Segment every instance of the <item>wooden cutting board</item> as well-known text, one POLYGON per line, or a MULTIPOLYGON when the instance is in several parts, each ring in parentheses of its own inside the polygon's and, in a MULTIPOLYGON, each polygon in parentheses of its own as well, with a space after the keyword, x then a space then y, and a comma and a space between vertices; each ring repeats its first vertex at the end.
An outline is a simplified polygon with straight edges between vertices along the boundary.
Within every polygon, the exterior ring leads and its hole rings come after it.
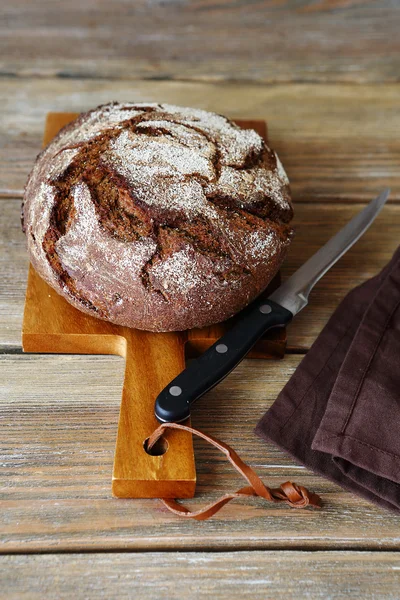
MULTIPOLYGON (((145 441, 158 424, 154 415, 154 401, 159 393, 185 366, 185 354, 191 357, 207 349, 224 333, 234 319, 225 323, 206 328, 177 333, 151 333, 114 325, 84 314, 73 307, 42 280, 30 265, 28 280, 22 332, 22 344, 24 352, 49 353, 97 354, 115 354, 125 357, 126 363, 112 480, 112 492, 116 497, 129 498, 175 497, 182 498, 192 497, 195 491, 196 477, 191 434, 180 431, 169 431, 156 449, 156 455, 149 455, 145 449, 145 441)), ((261 339, 249 356, 253 358, 281 358, 284 354, 286 343, 286 330, 277 328, 261 339)), ((76 113, 48 113, 44 137, 45 146, 61 128, 76 117, 76 113)), ((265 121, 236 121, 242 128, 253 128, 266 139, 267 131, 265 121)), ((279 284, 278 276, 265 293, 266 296, 279 284)), ((86 394, 83 388, 82 397, 86 394)))

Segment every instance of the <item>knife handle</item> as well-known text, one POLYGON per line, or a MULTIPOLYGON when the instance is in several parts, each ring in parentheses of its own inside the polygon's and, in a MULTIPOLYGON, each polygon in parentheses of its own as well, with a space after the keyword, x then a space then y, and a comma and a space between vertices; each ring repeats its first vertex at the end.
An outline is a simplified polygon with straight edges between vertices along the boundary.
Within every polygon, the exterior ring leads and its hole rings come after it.
POLYGON ((166 386, 158 396, 155 403, 155 414, 157 419, 162 422, 181 422, 189 417, 191 404, 225 378, 246 355, 262 335, 271 328, 282 327, 289 323, 293 317, 292 313, 280 305, 268 299, 266 300, 258 299, 243 311, 235 325, 198 358, 191 362, 188 367, 166 386))

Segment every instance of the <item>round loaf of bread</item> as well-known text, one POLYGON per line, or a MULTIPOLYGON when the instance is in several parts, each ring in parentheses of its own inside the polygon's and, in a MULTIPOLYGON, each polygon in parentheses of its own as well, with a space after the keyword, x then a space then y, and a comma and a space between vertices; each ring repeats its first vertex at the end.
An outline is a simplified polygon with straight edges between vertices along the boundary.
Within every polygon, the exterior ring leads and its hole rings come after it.
POLYGON ((26 184, 22 216, 31 262, 42 278, 75 307, 93 316, 121 325, 154 331, 170 331, 206 326, 226 319, 244 307, 264 289, 278 271, 290 242, 291 230, 288 224, 292 217, 288 180, 278 157, 255 131, 241 129, 225 117, 201 110, 162 104, 126 104, 112 103, 83 114, 66 126, 38 157, 26 184))

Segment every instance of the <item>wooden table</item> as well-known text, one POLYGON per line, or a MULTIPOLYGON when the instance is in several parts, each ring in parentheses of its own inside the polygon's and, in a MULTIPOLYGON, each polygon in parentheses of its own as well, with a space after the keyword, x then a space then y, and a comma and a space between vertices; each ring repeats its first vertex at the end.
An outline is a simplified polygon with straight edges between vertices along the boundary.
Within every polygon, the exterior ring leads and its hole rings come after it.
MULTIPOLYGON (((121 1, 66 2, 15 0, 2 6, 0 45, 0 229, 0 384, 0 552, 0 598, 215 598, 326 597, 399 598, 400 517, 383 511, 302 468, 272 445, 266 445, 254 436, 252 428, 289 378, 339 302, 348 291, 377 272, 388 260, 400 241, 400 85, 400 3, 392 0, 272 0, 264 2, 227 1, 121 1), (40 148, 45 116, 48 111, 79 111, 110 100, 163 101, 212 109, 235 118, 267 118, 271 142, 284 163, 292 183, 297 234, 282 275, 289 275, 385 185, 392 188, 391 200, 369 232, 319 283, 308 307, 288 329, 288 354, 282 362, 247 360, 195 407, 193 425, 229 442, 270 486, 291 479, 316 491, 324 498, 324 510, 295 512, 254 500, 232 503, 209 522, 186 522, 166 512, 157 500, 115 500, 110 495, 110 480, 123 371, 123 360, 117 357, 22 355, 20 333, 28 262, 19 222, 20 203, 25 179, 40 148)), ((218 454, 196 439, 198 487, 192 506, 242 484, 218 454)))

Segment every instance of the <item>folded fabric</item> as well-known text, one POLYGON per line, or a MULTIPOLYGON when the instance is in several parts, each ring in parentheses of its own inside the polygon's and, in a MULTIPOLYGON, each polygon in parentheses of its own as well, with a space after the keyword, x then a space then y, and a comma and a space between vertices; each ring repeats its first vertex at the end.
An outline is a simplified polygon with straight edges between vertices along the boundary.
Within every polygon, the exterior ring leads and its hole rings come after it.
POLYGON ((273 405, 259 422, 255 430, 260 437, 274 442, 312 470, 325 476, 345 488, 389 509, 400 511, 400 246, 388 265, 376 276, 350 292, 337 309, 273 405))

